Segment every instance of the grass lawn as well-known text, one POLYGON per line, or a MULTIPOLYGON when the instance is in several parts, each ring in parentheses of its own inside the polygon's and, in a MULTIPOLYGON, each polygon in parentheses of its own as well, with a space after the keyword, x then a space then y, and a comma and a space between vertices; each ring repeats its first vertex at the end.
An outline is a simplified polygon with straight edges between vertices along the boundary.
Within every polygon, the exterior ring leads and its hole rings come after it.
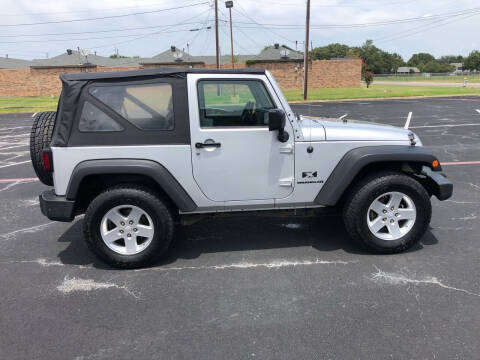
POLYGON ((0 113, 29 112, 33 113, 43 111, 56 110, 58 101, 58 97, 43 96, 45 97, 0 97, 0 113))
POLYGON ((475 75, 470 75, 464 76, 466 75, 444 76, 432 76, 428 77, 420 75, 418 76, 385 76, 387 77, 379 76, 374 77, 374 81, 378 82, 385 81, 390 81, 413 82, 422 82, 420 81, 429 82, 442 82, 463 83, 465 76, 470 84, 470 82, 476 83, 480 82, 480 74, 475 75))
MULTIPOLYGON (((416 96, 427 96, 450 95, 454 96, 469 95, 480 95, 480 88, 443 87, 433 86, 420 87, 416 86, 388 85, 383 85, 378 83, 372 85, 368 90, 365 86, 358 88, 341 88, 319 89, 309 89, 308 100, 329 100, 350 99, 373 98, 403 97, 416 96)), ((17 112, 30 113, 43 111, 56 110, 58 97, 12 97, 10 98, 0 97, 0 113, 13 113, 17 112)), ((288 101, 302 101, 302 90, 285 90, 284 93, 288 101)))
MULTIPOLYGON (((416 96, 429 96, 448 95, 457 96, 475 94, 480 95, 480 88, 442 87, 435 86, 429 87, 408 86, 396 85, 390 85, 372 84, 368 89, 364 86, 357 88, 341 88, 319 89, 309 89, 308 96, 308 100, 327 100, 350 99, 373 98, 403 97, 416 96)), ((284 93, 288 101, 298 101, 302 100, 302 90, 285 90, 284 93)))

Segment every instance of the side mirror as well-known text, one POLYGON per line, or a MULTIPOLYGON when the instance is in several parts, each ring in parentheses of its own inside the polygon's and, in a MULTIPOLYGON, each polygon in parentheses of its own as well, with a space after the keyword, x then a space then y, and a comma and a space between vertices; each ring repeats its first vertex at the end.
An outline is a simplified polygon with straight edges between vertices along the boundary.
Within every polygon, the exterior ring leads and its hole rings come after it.
POLYGON ((280 142, 284 142, 288 141, 289 137, 289 133, 284 130, 286 123, 286 116, 284 111, 280 109, 271 109, 268 113, 268 117, 269 131, 278 131, 278 139, 280 142))

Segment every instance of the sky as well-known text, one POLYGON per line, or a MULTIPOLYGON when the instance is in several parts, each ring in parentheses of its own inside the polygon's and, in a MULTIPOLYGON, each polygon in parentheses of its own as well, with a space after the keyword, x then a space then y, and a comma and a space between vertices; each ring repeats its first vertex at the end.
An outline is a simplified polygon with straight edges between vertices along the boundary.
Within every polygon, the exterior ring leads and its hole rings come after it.
MULTIPOLYGON (((0 22, 0 56, 25 59, 43 59, 63 53, 67 49, 86 49, 99 55, 108 56, 116 51, 125 56, 151 57, 168 49, 173 45, 178 48, 188 50, 193 55, 214 55, 215 44, 213 0, 40 0, 0 0, 3 15, 0 22)), ((359 47, 366 39, 372 39, 375 45, 389 52, 397 52, 407 61, 413 53, 428 52, 437 57, 452 54, 468 55, 471 51, 480 49, 480 3, 476 0, 311 0, 311 41, 315 47, 337 42, 359 47), (404 19, 417 19, 406 23, 404 19)), ((306 0, 234 0, 233 15, 234 54, 257 54, 267 45, 278 43, 302 50, 305 37, 305 18, 306 0)), ((228 13, 223 0, 219 3, 220 35, 221 53, 230 53, 228 13)))

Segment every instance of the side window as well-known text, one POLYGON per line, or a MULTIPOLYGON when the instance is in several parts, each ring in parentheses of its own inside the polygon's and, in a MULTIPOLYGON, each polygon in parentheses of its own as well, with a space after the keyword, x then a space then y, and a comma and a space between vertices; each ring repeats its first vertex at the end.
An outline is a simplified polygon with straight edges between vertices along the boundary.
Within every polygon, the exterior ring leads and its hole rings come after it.
POLYGON ((263 83, 257 80, 200 80, 197 85, 199 100, 200 122, 200 127, 238 127, 267 126, 268 124, 267 112, 275 107, 263 83))
POLYGON ((79 126, 79 131, 86 132, 118 131, 122 131, 124 128, 109 116, 92 104, 90 102, 86 101, 83 106, 82 112, 80 117, 79 126))
POLYGON ((129 85, 98 86, 89 88, 90 94, 108 106, 135 126, 143 130, 174 130, 173 92, 171 84, 167 83, 155 83, 157 84, 129 85))

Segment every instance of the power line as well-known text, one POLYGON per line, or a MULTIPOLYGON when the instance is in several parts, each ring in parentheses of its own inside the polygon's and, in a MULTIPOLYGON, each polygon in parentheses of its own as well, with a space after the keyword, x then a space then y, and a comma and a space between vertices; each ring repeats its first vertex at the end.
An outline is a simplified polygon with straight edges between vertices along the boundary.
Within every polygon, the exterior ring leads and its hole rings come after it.
POLYGON ((78 22, 89 21, 100 20, 125 17, 141 15, 157 13, 167 11, 185 8, 193 7, 195 6, 209 4, 208 0, 206 2, 202 2, 180 6, 149 11, 138 12, 126 14, 108 16, 91 18, 77 19, 67 20, 51 21, 32 23, 8 24, 0 24, 0 27, 30 26, 34 25, 53 24, 65 23, 78 22))
MULTIPOLYGON (((316 7, 333 8, 359 8, 367 6, 367 4, 349 5, 341 4, 333 5, 317 4, 312 4, 312 8, 316 7)), ((304 1, 298 2, 286 2, 272 1, 262 0, 261 3, 273 4, 277 6, 298 7, 304 5, 304 1)), ((404 5, 418 0, 405 0, 403 1, 398 1, 387 3, 370 2, 369 5, 377 7, 381 6, 404 5)), ((241 0, 244 1, 258 3, 258 0, 241 0)))
MULTIPOLYGON (((430 15, 426 16, 398 19, 382 20, 382 21, 363 23, 341 24, 310 25, 312 29, 346 28, 368 27, 373 26, 393 25, 396 24, 413 22, 424 21, 429 21, 442 18, 447 19, 453 17, 475 13, 480 13, 480 8, 471 8, 463 10, 452 12, 430 15)), ((299 28, 303 29, 304 25, 300 24, 281 24, 263 23, 259 23, 247 15, 244 16, 248 18, 253 22, 237 21, 237 24, 256 25, 268 29, 294 29, 299 28)))
POLYGON ((145 27, 136 27, 106 30, 85 31, 79 32, 72 32, 54 33, 32 34, 5 35, 0 35, 0 38, 32 37, 47 36, 55 36, 72 35, 76 35, 97 33, 120 32, 124 31, 139 30, 152 29, 161 28, 179 25, 196 24, 201 24, 201 21, 195 21, 191 22, 185 22, 172 24, 162 25, 149 26, 145 27))
MULTIPOLYGON (((143 34, 117 35, 113 36, 99 37, 77 38, 60 39, 40 40, 36 40, 4 41, 0 41, 0 44, 9 44, 30 43, 37 43, 60 42, 71 42, 76 41, 95 40, 99 40, 115 38, 124 38, 138 36, 149 35, 153 33, 145 33, 143 34)), ((191 32, 191 29, 178 29, 180 30, 164 31, 159 31, 152 34, 174 33, 179 32, 191 32)), ((197 30, 202 30, 205 28, 200 28, 197 30)))
MULTIPOLYGON (((237 32, 237 30, 242 34, 248 39, 254 43, 255 45, 260 47, 261 49, 263 46, 264 45, 260 45, 234 24, 233 23, 233 27, 237 32)), ((239 42, 234 39, 234 42, 237 46, 238 47, 245 51, 246 51, 246 55, 250 52, 249 50, 245 50, 245 48, 240 45, 239 42)), ((223 21, 225 26, 227 22, 227 21, 222 20, 222 23, 223 21)), ((226 15, 222 12, 224 11, 220 11, 223 16, 225 16, 226 15)), ((259 59, 259 57, 258 55, 254 55, 255 57, 259 59)))
MULTIPOLYGON (((190 40, 186 43, 190 45, 188 46, 192 46, 194 44, 201 32, 201 30, 210 29, 212 28, 206 25, 209 21, 209 18, 211 14, 212 9, 209 9, 209 10, 201 28, 198 29, 196 33, 191 40, 190 40)), ((188 55, 190 56, 189 52, 188 55)))
MULTIPOLYGON (((251 17, 249 16, 240 4, 237 4, 239 8, 240 8, 242 12, 239 12, 241 11, 235 9, 236 13, 237 12, 248 19, 254 22, 254 24, 258 25, 277 36, 282 38, 290 42, 295 43, 295 41, 293 41, 280 34, 279 34, 268 28, 257 22, 251 17)), ((239 23, 238 20, 237 23, 239 23)))
POLYGON ((214 32, 210 30, 212 29, 206 29, 208 30, 204 33, 206 34, 204 43, 203 44, 201 51, 198 53, 201 55, 205 55, 206 50, 208 46, 212 32, 214 32))
POLYGON ((435 21, 429 24, 425 24, 421 26, 408 30, 402 33, 393 34, 388 37, 382 38, 376 42, 379 43, 388 42, 401 39, 421 33, 425 31, 446 25, 475 16, 479 15, 479 13, 474 13, 476 14, 464 15, 458 18, 447 20, 449 19, 444 19, 435 21))
MULTIPOLYGON (((32 15, 42 15, 63 14, 86 13, 98 12, 111 11, 117 11, 131 9, 146 8, 150 8, 155 7, 159 5, 164 5, 165 2, 157 2, 149 4, 125 7, 105 8, 97 8, 85 10, 58 11, 41 12, 31 13, 4 14, 2 15, 5 17, 31 16, 32 15)), ((184 1, 180 1, 176 0, 175 3, 178 4, 178 3, 192 1, 190 0, 184 1)))
MULTIPOLYGON (((142 39, 151 36, 152 36, 157 34, 161 32, 153 32, 138 37, 136 38, 120 42, 117 42, 103 45, 92 47, 90 48, 95 49, 102 48, 111 46, 115 46, 126 43, 142 39)), ((183 22, 192 20, 192 19, 202 15, 206 12, 210 10, 211 9, 208 9, 204 11, 191 17, 184 20, 185 21, 183 22)), ((176 25, 172 25, 168 27, 170 28, 176 25)))

